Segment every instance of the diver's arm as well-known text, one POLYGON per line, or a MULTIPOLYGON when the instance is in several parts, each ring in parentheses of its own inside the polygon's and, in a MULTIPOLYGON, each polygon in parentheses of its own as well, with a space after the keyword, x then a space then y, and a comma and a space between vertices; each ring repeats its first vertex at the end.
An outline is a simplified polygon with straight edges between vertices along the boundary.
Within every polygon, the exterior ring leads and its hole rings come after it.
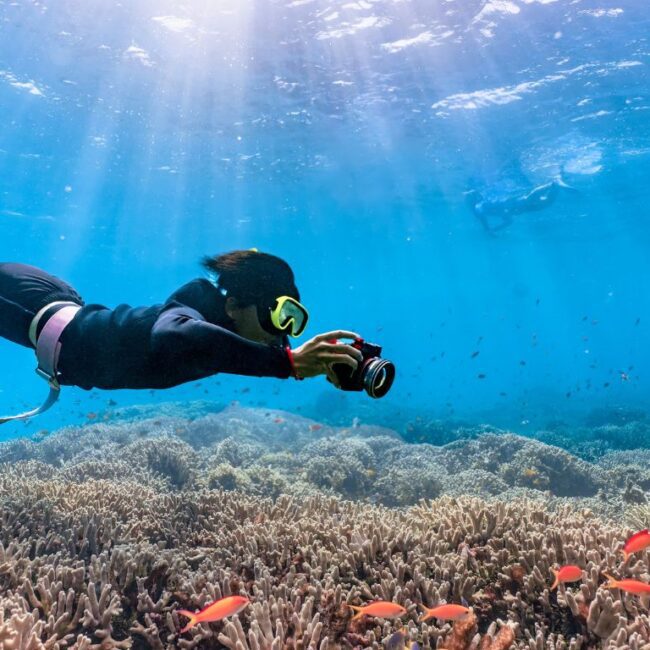
POLYGON ((226 329, 205 321, 199 312, 186 306, 166 308, 159 316, 153 326, 151 334, 151 349, 155 362, 164 372, 177 372, 190 380, 211 375, 219 372, 253 376, 262 376, 288 378, 292 373, 291 363, 285 349, 257 343, 242 337, 226 329))

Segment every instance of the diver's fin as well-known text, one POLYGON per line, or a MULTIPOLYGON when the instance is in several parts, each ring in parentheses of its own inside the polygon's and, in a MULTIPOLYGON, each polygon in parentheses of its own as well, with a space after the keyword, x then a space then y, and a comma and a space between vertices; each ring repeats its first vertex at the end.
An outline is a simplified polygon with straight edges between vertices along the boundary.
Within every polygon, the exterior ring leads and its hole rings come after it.
POLYGON ((578 192, 578 190, 573 186, 566 182, 561 171, 553 180, 558 187, 573 192, 578 192))

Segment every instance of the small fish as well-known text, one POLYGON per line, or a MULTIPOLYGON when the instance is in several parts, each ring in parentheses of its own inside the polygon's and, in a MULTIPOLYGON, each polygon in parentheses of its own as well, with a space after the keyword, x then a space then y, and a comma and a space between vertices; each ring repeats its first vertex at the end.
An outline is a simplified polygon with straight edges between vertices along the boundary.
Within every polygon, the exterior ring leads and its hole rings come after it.
POLYGON ((624 557, 624 562, 627 562, 629 556, 650 546, 650 533, 648 529, 641 530, 633 535, 626 541, 623 549, 624 557))
POLYGON ((88 412, 86 415, 87 419, 92 420, 96 418, 97 417, 97 413, 93 412, 88 412))
POLYGON ((381 618, 389 619, 392 618, 399 618, 407 613, 405 607, 389 601, 377 601, 364 606, 358 606, 348 605, 349 608, 356 612, 355 616, 352 619, 353 621, 361 618, 365 615, 381 618))
POLYGON ((608 578, 608 582, 601 586, 604 588, 613 589, 619 589, 626 592, 636 594, 650 594, 650 584, 636 580, 628 579, 618 580, 608 574, 603 572, 603 574, 608 578))
POLYGON ((190 619, 186 626, 180 630, 181 635, 199 623, 210 622, 215 622, 238 613, 242 611, 250 602, 248 598, 243 596, 228 596, 213 602, 200 611, 195 613, 182 609, 178 609, 178 614, 188 617, 190 619))
POLYGON ((245 387, 241 389, 240 393, 245 394, 250 392, 250 387, 245 387))
POLYGON ((276 417, 275 419, 274 417, 274 422, 278 424, 280 424, 284 422, 284 419, 280 417, 276 417))
POLYGON ((114 400, 113 399, 109 399, 107 403, 108 406, 112 407, 117 405, 117 402, 114 400))
POLYGON ((520 360, 519 364, 520 366, 524 366, 526 365, 526 361, 524 360, 520 360))
POLYGON ((635 322, 634 325, 637 326, 640 324, 640 319, 641 321, 640 317, 638 317, 635 322))
POLYGON ((621 371, 619 374, 622 381, 629 381, 629 375, 625 372, 621 371))
POLYGON ((482 379, 486 378, 486 374, 482 373, 478 374, 477 377, 478 379, 482 379))
POLYGON ((321 429, 322 429, 323 425, 321 424, 311 424, 309 427, 310 431, 317 431, 321 429))
POLYGON ((603 385, 604 388, 606 388, 610 386, 610 382, 605 382, 603 385))
POLYGON ((480 353, 480 351, 476 350, 478 351, 474 351, 471 355, 471 358, 476 358, 480 353))
POLYGON ((508 396, 507 395, 507 393, 503 391, 502 391, 498 394, 502 397, 508 396))
POLYGON ((424 614, 418 619, 419 622, 423 622, 433 617, 445 620, 464 620, 472 611, 466 606, 455 604, 443 604, 432 608, 428 608, 421 604, 420 607, 424 610, 424 614))
POLYGON ((555 577, 555 579, 551 587, 551 591, 558 587, 559 583, 574 582, 582 579, 582 574, 583 572, 581 568, 575 565, 563 565, 559 570, 551 569, 551 570, 555 577))

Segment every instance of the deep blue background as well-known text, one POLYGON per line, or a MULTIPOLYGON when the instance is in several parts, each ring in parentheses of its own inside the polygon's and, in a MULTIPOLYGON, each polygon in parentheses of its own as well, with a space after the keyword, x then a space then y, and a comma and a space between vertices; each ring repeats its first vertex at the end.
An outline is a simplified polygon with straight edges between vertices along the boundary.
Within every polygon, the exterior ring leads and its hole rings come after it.
MULTIPOLYGON (((284 257, 292 265, 312 319, 307 336, 338 327, 353 329, 382 344, 400 372, 394 390, 382 401, 338 393, 321 378, 301 383, 224 376, 168 391, 99 393, 67 389, 57 410, 28 425, 5 425, 1 437, 78 422, 113 399, 119 403, 199 399, 300 409, 315 416, 382 422, 415 413, 493 423, 525 432, 554 418, 579 418, 600 406, 645 406, 648 389, 649 271, 648 183, 650 166, 649 19, 644 3, 549 0, 323 2, 319 0, 118 4, 71 1, 0 3, 0 259, 37 264, 75 285, 87 302, 148 304, 162 301, 181 284, 198 275, 201 255, 254 246, 284 257), (485 233, 465 201, 465 192, 473 188, 492 198, 520 195, 559 176, 578 191, 560 195, 546 210, 525 214, 494 238, 485 233)), ((0 411, 9 412, 38 403, 46 388, 33 373, 33 353, 0 341, 0 411)))

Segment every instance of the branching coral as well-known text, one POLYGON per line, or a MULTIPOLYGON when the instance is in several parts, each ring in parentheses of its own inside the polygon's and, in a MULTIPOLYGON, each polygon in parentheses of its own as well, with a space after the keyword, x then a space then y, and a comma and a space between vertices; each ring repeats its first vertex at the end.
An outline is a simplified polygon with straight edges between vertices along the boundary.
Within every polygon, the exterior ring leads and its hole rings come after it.
MULTIPOLYGON (((167 437, 132 439, 141 429, 132 427, 119 448, 133 450, 146 469, 109 476, 97 458, 116 453, 116 443, 106 436, 88 457, 83 435, 73 432, 83 453, 54 466, 40 453, 6 467, 0 475, 0 646, 4 650, 105 650, 148 647, 160 650, 231 648, 236 650, 378 648, 400 623, 369 618, 352 623, 348 605, 388 599, 405 606, 408 637, 426 648, 500 650, 507 648, 620 647, 649 650, 650 618, 643 599, 602 588, 602 571, 650 582, 647 550, 621 565, 620 546, 631 530, 600 520, 590 509, 552 498, 503 500, 445 496, 396 509, 320 494, 291 496, 283 492, 299 490, 309 460, 346 462, 345 451, 351 451, 357 471, 377 471, 344 489, 360 493, 382 486, 383 499, 403 506, 443 489, 452 478, 489 486, 503 464, 519 468, 532 460, 526 441, 500 434, 454 443, 447 448, 407 447, 389 437, 354 439, 340 449, 341 439, 330 435, 295 453, 270 450, 245 466, 227 469, 247 478, 235 490, 209 489, 206 460, 184 442, 167 437), (246 593, 252 605, 225 623, 201 624, 180 635, 185 622, 178 609, 198 610, 223 595, 246 593), (462 623, 418 622, 417 606, 465 600, 469 601, 474 615, 462 623), (562 564, 579 564, 585 580, 550 591, 551 569, 562 564), (423 463, 448 461, 455 472, 421 470, 422 482, 417 482, 417 459, 423 463), (293 481, 280 472, 287 461, 293 481), (521 456, 507 458, 507 445, 521 456), (259 463, 264 456, 271 467, 259 463)), ((544 453, 535 468, 574 467, 572 460, 535 442, 544 453)), ((258 413, 246 431, 257 431, 263 419, 258 413)), ((301 437, 305 422, 297 422, 293 435, 301 437)), ((227 439, 225 423, 217 435, 227 439)))

